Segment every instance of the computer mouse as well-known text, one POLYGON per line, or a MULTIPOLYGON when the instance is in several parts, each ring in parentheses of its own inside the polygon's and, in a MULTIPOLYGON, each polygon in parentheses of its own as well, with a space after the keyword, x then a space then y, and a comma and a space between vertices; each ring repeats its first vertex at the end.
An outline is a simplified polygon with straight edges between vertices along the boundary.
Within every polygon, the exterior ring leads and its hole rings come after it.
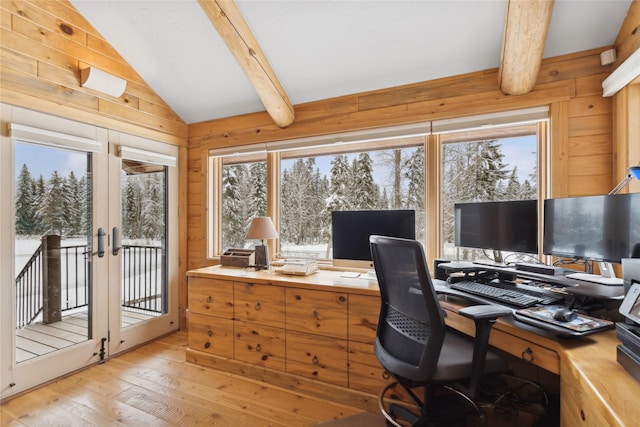
POLYGON ((565 307, 563 307, 558 309, 554 312, 553 317, 556 320, 564 322, 568 322, 573 320, 577 317, 577 313, 569 308, 565 307))

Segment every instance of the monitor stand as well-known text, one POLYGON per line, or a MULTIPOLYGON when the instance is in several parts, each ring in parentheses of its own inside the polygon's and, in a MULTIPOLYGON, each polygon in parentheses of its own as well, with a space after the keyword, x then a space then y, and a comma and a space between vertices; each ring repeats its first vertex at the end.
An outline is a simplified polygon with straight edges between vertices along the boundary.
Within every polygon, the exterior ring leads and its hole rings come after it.
POLYGON ((375 270, 368 270, 366 274, 361 274, 360 277, 364 279, 373 280, 377 280, 377 276, 375 270))
POLYGON ((611 263, 607 262, 598 262, 599 267, 600 271, 600 276, 613 279, 617 277, 616 276, 615 272, 611 263))
POLYGON ((599 262, 600 275, 584 273, 580 273, 580 272, 568 274, 566 276, 567 278, 580 280, 604 285, 609 285, 616 286, 623 285, 624 282, 623 279, 616 277, 615 272, 611 263, 607 262, 599 262))
POLYGON ((502 254, 500 250, 493 250, 493 254, 494 262, 497 264, 503 264, 503 259, 502 254))

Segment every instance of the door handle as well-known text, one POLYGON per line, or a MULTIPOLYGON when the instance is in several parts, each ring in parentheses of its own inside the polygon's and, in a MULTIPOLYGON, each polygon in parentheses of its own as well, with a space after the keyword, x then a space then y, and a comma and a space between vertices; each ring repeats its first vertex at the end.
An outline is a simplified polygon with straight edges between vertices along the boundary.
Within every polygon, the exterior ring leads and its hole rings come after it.
POLYGON ((120 231, 118 227, 113 227, 112 232, 112 255, 116 256, 118 253, 121 247, 120 236, 120 231))
POLYGON ((104 238, 106 234, 106 233, 103 228, 98 228, 98 233, 97 231, 98 237, 98 250, 96 253, 100 258, 104 257, 105 249, 105 245, 104 238))

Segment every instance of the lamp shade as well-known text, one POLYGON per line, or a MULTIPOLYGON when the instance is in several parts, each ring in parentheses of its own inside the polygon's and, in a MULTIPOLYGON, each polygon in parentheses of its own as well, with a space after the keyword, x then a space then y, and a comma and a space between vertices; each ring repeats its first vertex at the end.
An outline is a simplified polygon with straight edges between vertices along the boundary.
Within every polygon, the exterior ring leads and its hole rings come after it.
POLYGON ((253 217, 246 236, 247 239, 257 239, 261 240, 266 239, 273 239, 278 237, 278 234, 276 230, 270 217, 266 216, 253 217))

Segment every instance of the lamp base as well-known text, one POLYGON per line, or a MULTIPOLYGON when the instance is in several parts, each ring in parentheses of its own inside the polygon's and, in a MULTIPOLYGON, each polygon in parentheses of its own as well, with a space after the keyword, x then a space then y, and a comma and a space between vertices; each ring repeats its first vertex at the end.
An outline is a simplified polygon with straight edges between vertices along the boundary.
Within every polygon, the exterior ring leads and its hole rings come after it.
POLYGON ((266 245, 255 245, 255 263, 254 267, 261 269, 270 269, 270 262, 268 248, 266 245))

